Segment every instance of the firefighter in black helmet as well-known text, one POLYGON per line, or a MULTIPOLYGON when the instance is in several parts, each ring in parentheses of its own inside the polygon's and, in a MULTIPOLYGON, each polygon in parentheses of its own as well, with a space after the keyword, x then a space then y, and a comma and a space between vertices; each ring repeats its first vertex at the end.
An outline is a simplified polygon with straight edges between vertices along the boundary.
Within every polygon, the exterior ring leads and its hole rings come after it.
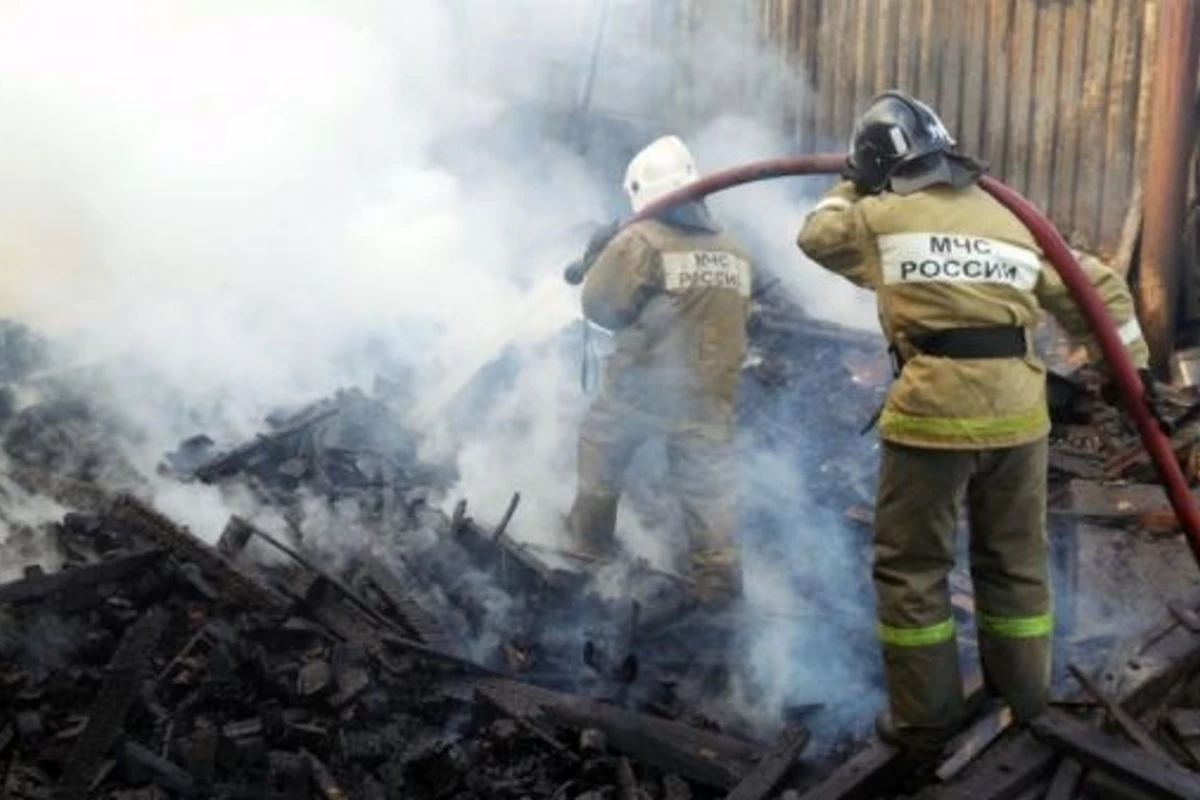
MULTIPOLYGON (((959 507, 966 504, 980 653, 987 685, 1024 720, 1042 712, 1048 700, 1052 619, 1045 529, 1049 422, 1046 398, 1046 369, 1030 344, 1042 308, 1099 357, 1084 317, 1022 221, 976 184, 984 167, 957 151, 952 137, 930 107, 898 91, 876 97, 856 125, 842 180, 808 213, 797 244, 813 261, 877 294, 880 321, 895 358, 897 375, 879 419, 882 451, 875 521, 874 580, 890 710, 879 722, 882 736, 922 754, 935 755, 964 719, 964 698, 947 581, 955 560, 955 533, 959 507)), ((1131 359, 1144 368, 1148 353, 1125 281, 1096 260, 1080 255, 1081 262, 1117 324, 1131 359)))
POLYGON ((889 91, 879 96, 856 123, 843 176, 851 180, 861 195, 873 195, 888 189, 897 194, 910 194, 926 186, 942 183, 960 188, 973 184, 983 172, 982 165, 957 152, 955 142, 940 119, 929 106, 901 92, 889 91))

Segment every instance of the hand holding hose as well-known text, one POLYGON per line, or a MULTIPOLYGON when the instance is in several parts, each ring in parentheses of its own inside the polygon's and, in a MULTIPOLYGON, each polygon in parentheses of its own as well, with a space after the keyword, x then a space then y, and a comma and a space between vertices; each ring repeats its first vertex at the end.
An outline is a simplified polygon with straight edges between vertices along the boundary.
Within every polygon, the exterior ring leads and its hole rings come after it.
MULTIPOLYGON (((1161 430, 1168 436, 1172 434, 1177 426, 1173 425, 1164 414, 1162 408, 1165 401, 1158 389, 1158 385, 1149 369, 1138 369, 1137 373, 1143 389, 1143 400, 1151 416, 1161 430)), ((1113 407, 1120 408, 1124 405, 1120 391, 1114 382, 1110 381, 1102 386, 1100 390, 1101 396, 1104 401, 1113 407)))
POLYGON ((623 226, 622 220, 614 220, 595 229, 581 258, 569 265, 564 271, 564 280, 571 285, 577 285, 581 283, 594 262, 606 245, 613 239, 623 226))
MULTIPOLYGON (((979 184, 1016 215, 1030 230, 1079 306, 1114 374, 1114 379, 1124 396, 1137 399, 1140 379, 1126 352, 1116 328, 1101 299, 1064 239, 1040 211, 1012 189, 991 177, 982 176, 979 184)), ((845 163, 845 156, 837 152, 756 162, 714 173, 656 200, 636 214, 633 219, 648 217, 679 204, 744 184, 786 176, 839 174, 845 163)), ((1169 499, 1188 537, 1188 544, 1200 564, 1200 510, 1191 494, 1168 437, 1164 435, 1148 404, 1135 403, 1128 410, 1137 425, 1139 435, 1159 472, 1169 499)))

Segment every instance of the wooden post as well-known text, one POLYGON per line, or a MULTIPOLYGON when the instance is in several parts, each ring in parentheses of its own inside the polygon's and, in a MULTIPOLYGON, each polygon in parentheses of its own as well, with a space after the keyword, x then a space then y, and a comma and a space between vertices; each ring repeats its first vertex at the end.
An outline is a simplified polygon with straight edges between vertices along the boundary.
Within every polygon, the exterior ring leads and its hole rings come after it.
POLYGON ((1188 163, 1195 137, 1195 123, 1191 116, 1196 90, 1198 39, 1198 0, 1163 0, 1159 5, 1159 25, 1146 170, 1144 180, 1144 204, 1139 295, 1141 318, 1151 353, 1151 366, 1160 379, 1169 379, 1176 324, 1176 301, 1181 278, 1179 266, 1184 211, 1186 202, 1188 163))

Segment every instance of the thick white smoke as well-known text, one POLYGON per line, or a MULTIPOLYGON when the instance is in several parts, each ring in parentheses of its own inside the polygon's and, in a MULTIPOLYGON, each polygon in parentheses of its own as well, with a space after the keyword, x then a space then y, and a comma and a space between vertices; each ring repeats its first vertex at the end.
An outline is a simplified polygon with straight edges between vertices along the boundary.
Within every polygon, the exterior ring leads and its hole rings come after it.
MULTIPOLYGON (((514 147, 493 141, 491 131, 527 98, 572 103, 585 66, 599 6, 546 0, 499 4, 488 0, 251 0, 219 4, 201 0, 12 0, 0 10, 0 310, 70 343, 79 363, 121 358, 138 370, 113 386, 113 398, 145 431, 137 458, 148 471, 161 452, 201 428, 226 443, 253 434, 270 407, 306 401, 401 366, 419 396, 414 418, 431 431, 440 428, 439 414, 508 343, 516 341, 517 377, 497 394, 467 441, 438 441, 456 453, 462 479, 447 503, 466 496, 474 513, 499 515, 513 490, 523 492, 513 534, 553 546, 573 490, 576 423, 585 403, 574 359, 547 343, 578 314, 578 295, 558 277, 586 240, 586 222, 608 219, 621 170, 594 177, 581 154, 531 128, 514 147)), ((792 144, 774 133, 783 102, 804 102, 803 84, 770 53, 747 50, 719 17, 691 51, 651 50, 621 23, 670 3, 613 3, 594 100, 597 107, 641 119, 637 147, 666 131, 686 136, 705 171, 787 152, 792 144), (666 105, 667 87, 685 79, 684 104, 666 105)), ((774 272, 813 315, 861 327, 875 325, 871 299, 802 260, 792 242, 808 200, 794 184, 746 188, 712 203, 719 219, 749 233, 774 272)), ((818 685, 795 674, 829 663, 819 648, 797 660, 796 647, 812 648, 813 637, 770 630, 753 649, 776 698, 818 685)), ((159 495, 162 507, 213 539, 232 510, 217 493, 176 487, 159 495)), ((632 550, 661 564, 669 559, 661 532, 649 531, 626 506, 620 523, 632 550)), ((758 583, 756 601, 775 610, 797 604, 785 575, 758 583)), ((780 486, 804 485, 794 465, 775 464, 780 486)), ((796 569, 841 558, 797 559, 796 569)))
POLYGON ((0 230, 22 247, 19 285, 9 286, 5 306, 45 331, 76 335, 81 360, 129 354, 161 374, 192 401, 220 399, 225 420, 253 425, 266 404, 305 399, 367 374, 373 365, 344 361, 366 338, 380 337, 408 361, 438 376, 466 360, 513 318, 529 280, 553 270, 569 250, 548 253, 541 235, 594 215, 594 193, 571 160, 551 148, 530 157, 551 159, 560 190, 556 197, 533 198, 523 191, 522 165, 488 162, 468 181, 435 166, 429 153, 440 137, 487 122, 503 109, 496 97, 457 80, 458 40, 442 4, 428 0, 402 4, 338 3, 62 2, 9 3, 0 20, 0 115, 6 135, 0 150, 0 230))

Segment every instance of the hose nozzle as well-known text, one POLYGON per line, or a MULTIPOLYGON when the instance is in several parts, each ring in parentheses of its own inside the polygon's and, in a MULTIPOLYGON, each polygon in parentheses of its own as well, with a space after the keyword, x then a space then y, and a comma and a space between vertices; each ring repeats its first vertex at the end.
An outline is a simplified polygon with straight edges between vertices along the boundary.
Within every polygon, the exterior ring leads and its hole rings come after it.
POLYGON ((584 259, 579 259, 567 266, 563 273, 564 280, 570 285, 579 285, 583 280, 586 274, 587 270, 584 259))

